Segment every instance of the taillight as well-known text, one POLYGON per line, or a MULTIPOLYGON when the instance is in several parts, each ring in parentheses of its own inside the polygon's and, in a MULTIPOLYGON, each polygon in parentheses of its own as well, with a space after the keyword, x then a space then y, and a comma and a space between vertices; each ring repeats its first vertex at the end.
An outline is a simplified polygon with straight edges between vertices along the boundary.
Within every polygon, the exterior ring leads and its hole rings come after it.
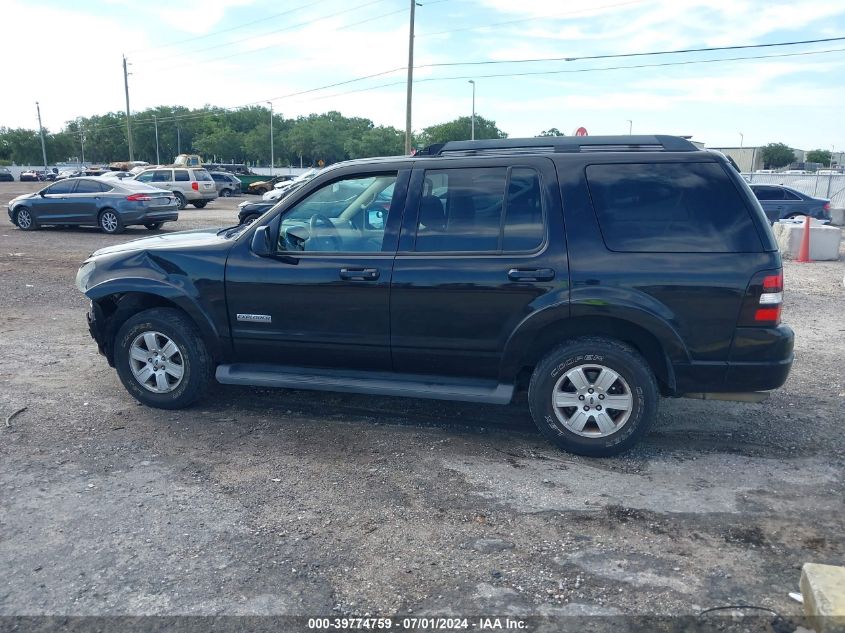
POLYGON ((192 189, 196 191, 199 191, 199 183, 195 181, 191 183, 192 189))
POLYGON ((774 271, 765 271, 755 274, 748 286, 743 303, 738 324, 740 326, 776 326, 780 323, 783 298, 783 276, 782 269, 774 271))
POLYGON ((831 207, 829 202, 826 202, 823 206, 823 210, 826 211, 830 211, 830 209, 831 207))
POLYGON ((139 193, 133 194, 126 196, 126 200, 131 201, 148 201, 152 199, 149 195, 139 193))

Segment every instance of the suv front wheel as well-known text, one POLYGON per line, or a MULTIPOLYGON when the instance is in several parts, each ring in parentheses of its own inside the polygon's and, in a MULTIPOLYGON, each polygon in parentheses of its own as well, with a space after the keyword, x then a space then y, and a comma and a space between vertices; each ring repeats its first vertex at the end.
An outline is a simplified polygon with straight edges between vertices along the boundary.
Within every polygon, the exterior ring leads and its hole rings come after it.
POLYGON ((541 433, 552 442, 566 451, 587 456, 610 456, 627 450, 646 434, 656 414, 659 394, 654 376, 646 361, 635 350, 615 340, 589 337, 574 340, 553 350, 536 366, 530 382, 528 399, 532 416, 541 433))
POLYGON ((120 329, 115 340, 114 362, 120 379, 131 395, 147 406, 165 409, 176 409, 188 406, 203 394, 211 380, 213 369, 212 359, 197 328, 185 314, 175 308, 153 308, 139 313, 127 320, 120 329))

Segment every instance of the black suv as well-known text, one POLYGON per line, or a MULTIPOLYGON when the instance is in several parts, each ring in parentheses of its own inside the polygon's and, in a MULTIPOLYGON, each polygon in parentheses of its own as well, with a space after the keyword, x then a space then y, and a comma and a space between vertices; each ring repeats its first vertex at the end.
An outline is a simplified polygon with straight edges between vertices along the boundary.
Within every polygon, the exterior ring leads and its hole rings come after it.
POLYGON ((134 241, 96 251, 80 268, 76 285, 91 299, 90 332, 130 393, 142 403, 158 408, 182 408, 197 399, 213 379, 225 383, 508 404, 518 389, 526 389, 531 413, 543 435, 560 447, 580 454, 609 455, 628 448, 648 430, 661 396, 719 393, 741 397, 784 384, 792 363, 793 331, 780 323, 783 279, 781 261, 766 218, 747 184, 722 156, 669 135, 448 142, 411 157, 355 160, 330 167, 252 224, 225 229, 184 232, 134 241))

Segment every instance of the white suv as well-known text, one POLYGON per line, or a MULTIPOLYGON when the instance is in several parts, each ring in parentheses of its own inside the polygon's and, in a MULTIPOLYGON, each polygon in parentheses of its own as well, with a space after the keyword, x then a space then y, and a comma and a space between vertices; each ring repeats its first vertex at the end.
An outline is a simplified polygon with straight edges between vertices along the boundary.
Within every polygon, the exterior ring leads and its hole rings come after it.
POLYGON ((218 197, 216 184, 208 171, 203 168, 182 168, 158 167, 143 171, 135 176, 135 180, 149 184, 158 188, 168 190, 174 193, 180 210, 184 209, 188 203, 200 209, 205 207, 207 203, 218 197))

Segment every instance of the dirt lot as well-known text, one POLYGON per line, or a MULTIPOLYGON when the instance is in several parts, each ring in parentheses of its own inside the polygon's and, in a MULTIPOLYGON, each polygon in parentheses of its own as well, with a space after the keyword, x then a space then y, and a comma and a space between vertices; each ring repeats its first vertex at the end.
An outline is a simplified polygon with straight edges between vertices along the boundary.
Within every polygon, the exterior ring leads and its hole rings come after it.
MULTIPOLYGON (((675 400, 662 402, 659 420, 646 442, 623 457, 599 460, 574 457, 554 450, 534 430, 523 403, 506 407, 218 386, 210 398, 189 411, 167 412, 144 408, 129 397, 90 339, 85 324, 86 299, 73 287, 78 263, 98 247, 149 235, 142 227, 111 237, 90 229, 21 231, 6 222, 5 201, 32 185, 0 182, 0 360, 0 417, 27 406, 7 427, 0 420, 0 614, 421 614, 692 614, 711 606, 741 603, 767 606, 785 614, 799 614, 801 606, 789 599, 804 561, 839 564, 845 560, 845 333, 844 263, 786 264, 786 319, 797 332, 796 364, 786 386, 761 405, 675 400)), ((167 231, 233 223, 237 199, 217 201, 203 211, 187 210, 167 231)))

